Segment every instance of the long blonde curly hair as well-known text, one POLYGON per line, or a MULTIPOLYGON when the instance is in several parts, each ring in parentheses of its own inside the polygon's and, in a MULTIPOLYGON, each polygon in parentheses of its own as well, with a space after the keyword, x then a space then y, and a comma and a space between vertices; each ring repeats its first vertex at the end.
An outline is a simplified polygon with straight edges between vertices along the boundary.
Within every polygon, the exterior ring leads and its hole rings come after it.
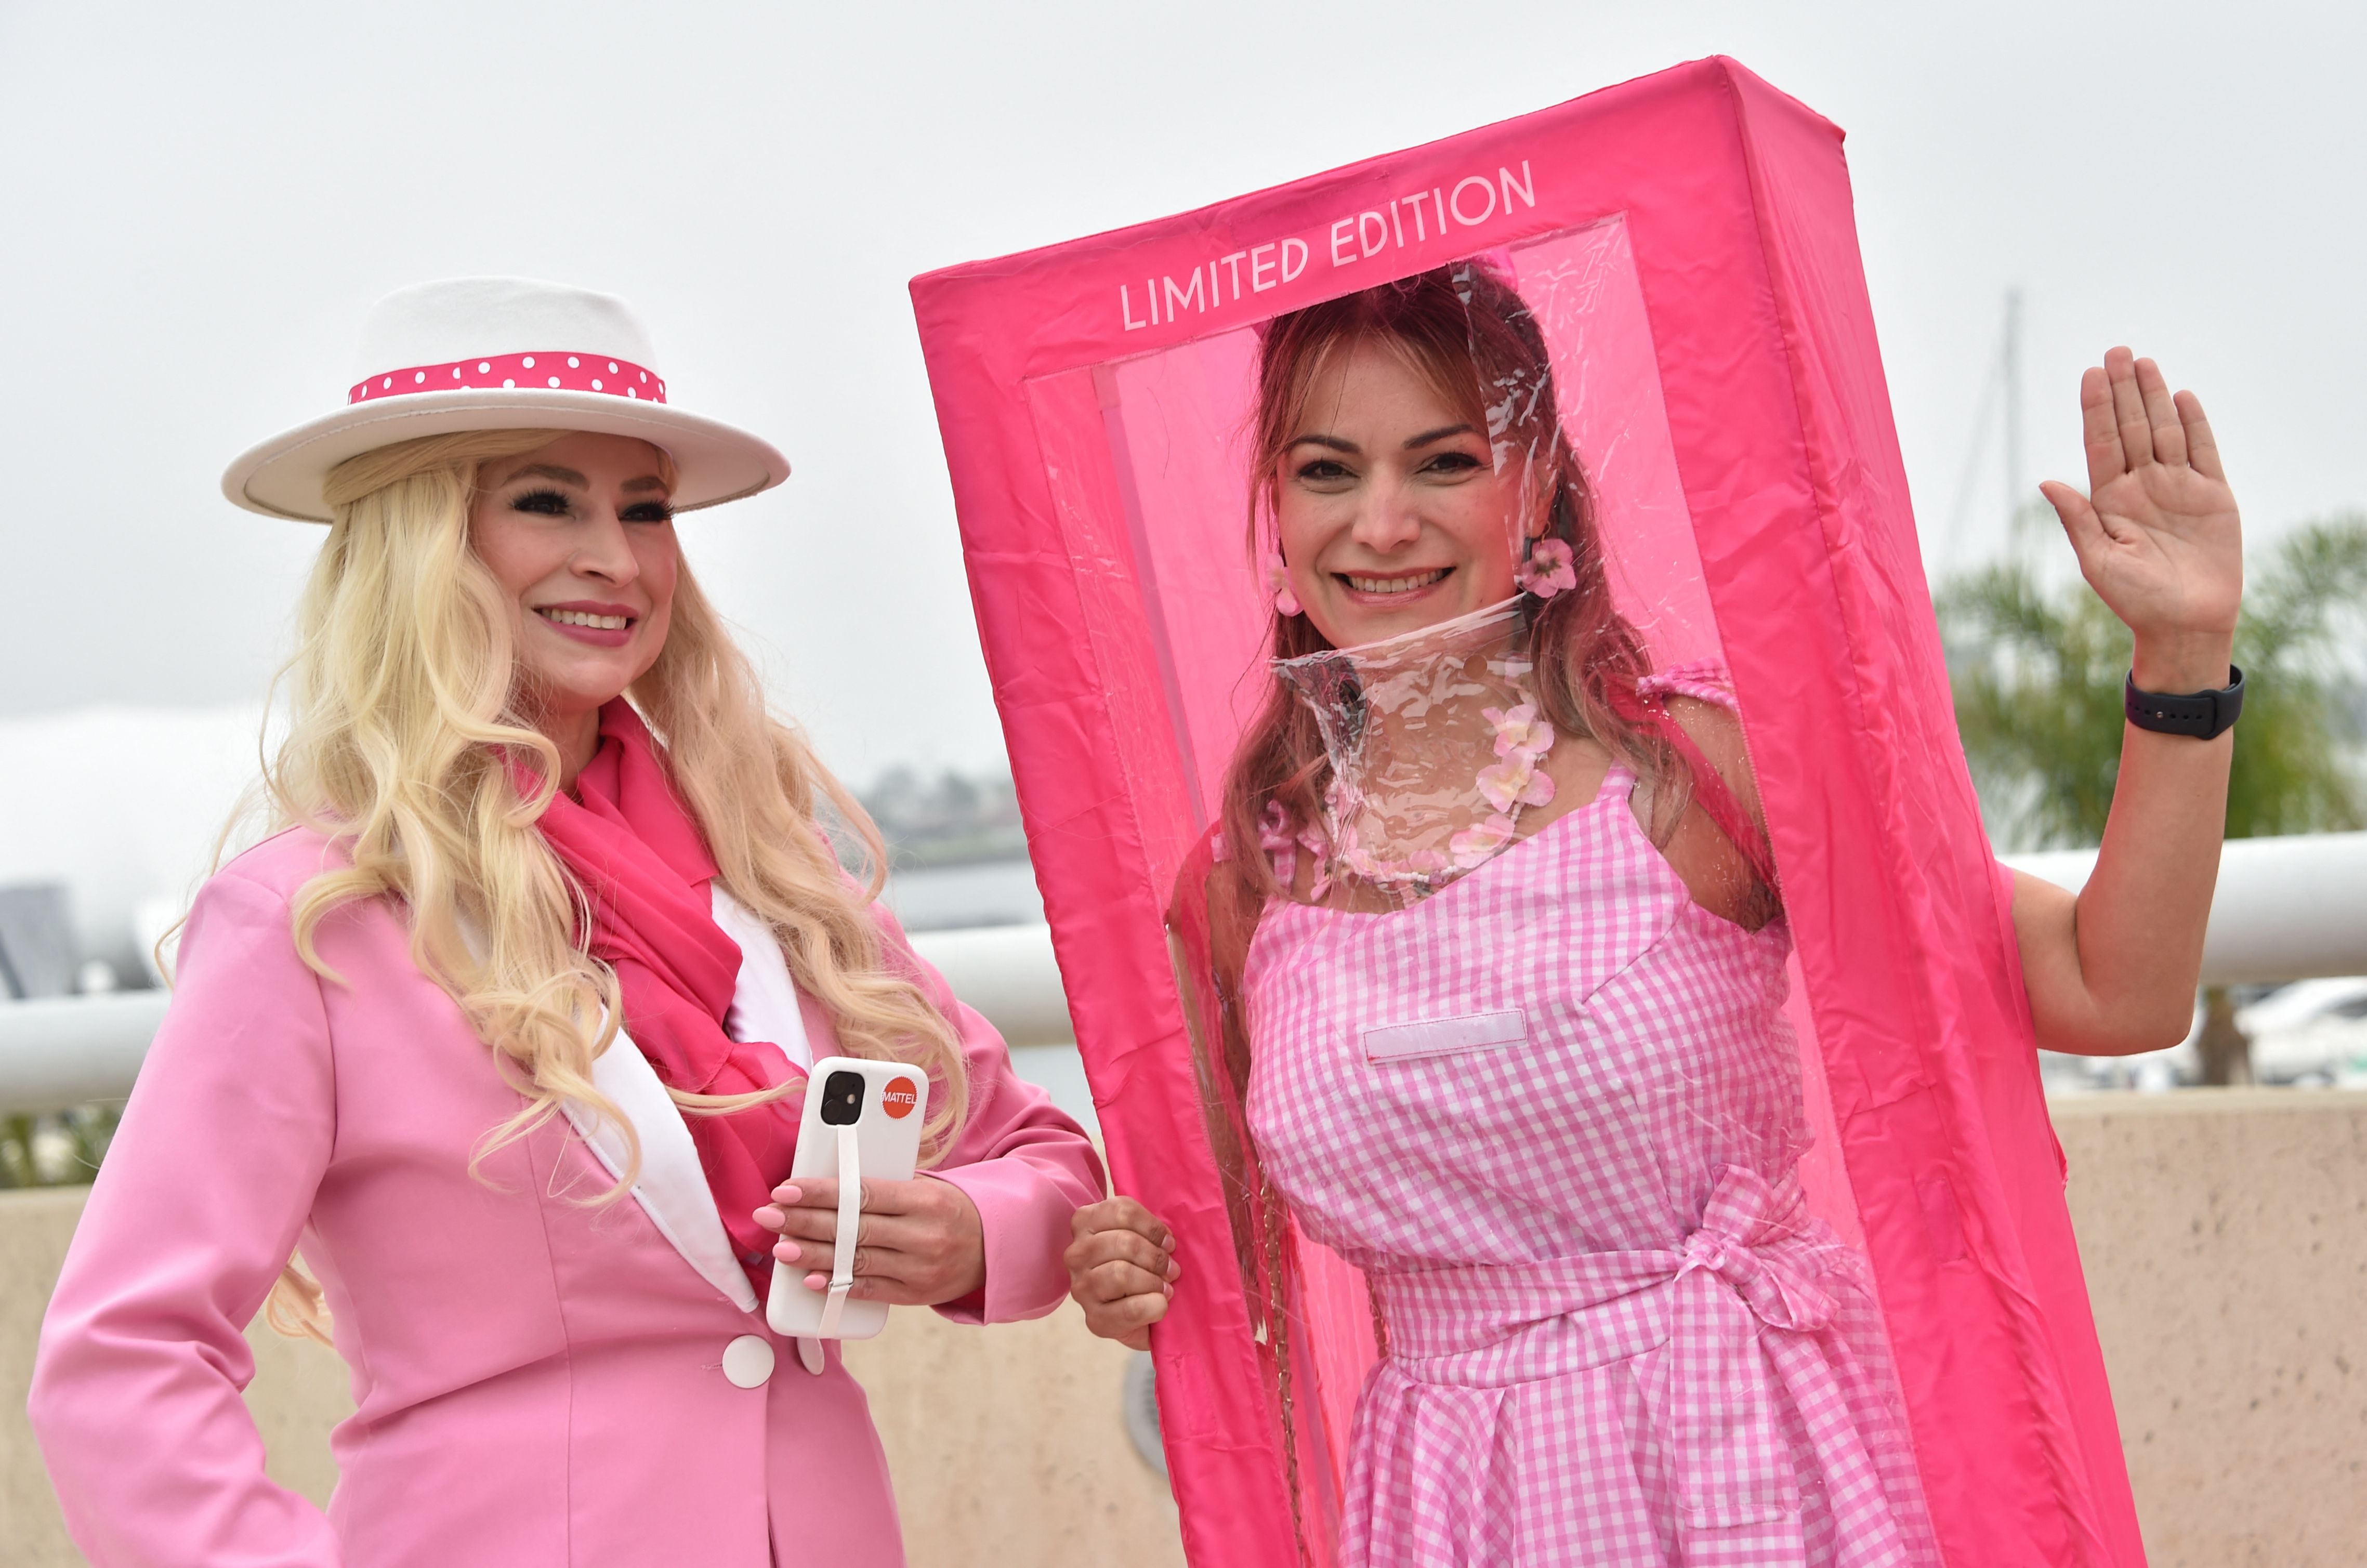
MULTIPOLYGON (((514 607, 470 547, 468 513, 481 465, 538 449, 564 432, 501 430, 424 437, 355 457, 331 471, 323 489, 334 519, 300 604, 299 649, 281 674, 290 697, 289 730, 263 775, 275 828, 306 826, 334 840, 348 862, 307 882, 293 902, 293 939, 306 964, 336 982, 314 942, 323 918, 354 901, 390 897, 407 910, 413 961, 452 996, 526 1103, 481 1144, 478 1158, 549 1123, 571 1104, 617 1127, 630 1148, 624 1176, 590 1202, 615 1202, 637 1179, 641 1152, 631 1124, 595 1086, 592 1064, 616 1039, 622 1001, 615 972, 586 951, 586 897, 535 826, 561 772, 556 746, 531 726, 511 643, 514 607), (510 757, 528 762, 546 783, 526 797, 513 786, 510 757)), ((724 886, 774 931, 797 985, 828 1012, 846 1054, 913 1065, 931 1078, 923 1163, 941 1158, 964 1120, 968 1091, 957 1032, 909 974, 889 961, 871 911, 887 862, 875 825, 793 728, 769 714, 755 672, 685 565, 676 579, 666 645, 628 694, 659 740, 671 774, 705 833, 724 886), (824 802, 866 850, 866 884, 844 873, 818 819, 824 802)), ((323 1338, 320 1289, 291 1261, 269 1303, 275 1326, 323 1338)), ((795 1092, 795 1083, 759 1094, 725 1097, 670 1092, 691 1113, 727 1113, 795 1092)))

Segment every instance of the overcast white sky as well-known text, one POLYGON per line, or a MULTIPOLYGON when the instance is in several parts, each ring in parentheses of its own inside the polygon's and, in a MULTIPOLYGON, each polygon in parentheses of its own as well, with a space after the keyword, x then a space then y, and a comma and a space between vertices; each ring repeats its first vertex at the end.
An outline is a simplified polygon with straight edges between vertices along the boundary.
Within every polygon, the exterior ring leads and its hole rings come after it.
POLYGON ((2367 447, 2355 438, 2366 325, 2359 61, 2367 28, 2358 6, 1990 2, 1980 6, 1542 3, 814 6, 800 0, 669 4, 6 4, 0 5, 0 451, 18 498, 5 526, 10 612, 0 619, 0 718, 110 703, 216 705, 254 700, 284 648, 289 604, 320 533, 232 510, 216 490, 229 456, 341 400, 360 315, 377 295, 430 276, 493 272, 550 276, 624 294, 651 321, 675 399, 770 435, 798 468, 782 491, 684 522, 685 549, 833 761, 859 783, 892 761, 1001 765, 905 281, 915 273, 1158 216, 1546 106, 1688 58, 1726 51, 1845 126, 1873 298, 1929 558, 1964 564, 1994 549, 2001 504, 1985 478, 1976 530, 1945 537, 2008 285, 2027 290, 2030 475, 2077 479, 2076 374, 2112 342, 2133 341, 2209 401, 2256 540, 2305 516, 2367 502, 2367 447))

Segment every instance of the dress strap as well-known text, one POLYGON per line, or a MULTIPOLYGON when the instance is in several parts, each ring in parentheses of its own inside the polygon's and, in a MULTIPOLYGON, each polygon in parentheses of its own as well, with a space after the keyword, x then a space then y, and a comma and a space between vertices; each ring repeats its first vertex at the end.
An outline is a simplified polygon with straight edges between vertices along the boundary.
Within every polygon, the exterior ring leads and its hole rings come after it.
POLYGON ((1733 710, 1737 707, 1724 667, 1710 660, 1694 660, 1665 668, 1637 682, 1638 693, 1649 696, 1685 695, 1733 710))

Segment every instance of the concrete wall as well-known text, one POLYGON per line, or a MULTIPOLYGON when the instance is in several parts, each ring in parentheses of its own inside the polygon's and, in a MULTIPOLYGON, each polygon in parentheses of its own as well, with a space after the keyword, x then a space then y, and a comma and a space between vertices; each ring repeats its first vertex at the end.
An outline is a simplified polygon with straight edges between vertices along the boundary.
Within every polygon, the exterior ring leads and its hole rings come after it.
MULTIPOLYGON (((2056 1119, 2073 1168, 2070 1192, 2151 1558, 2157 1568, 2352 1568, 2367 1553, 2367 1093, 2193 1089, 2161 1097, 2102 1096, 2056 1101, 2056 1119)), ((895 1475, 913 1566, 1181 1564, 1173 1508, 1161 1480, 1137 1458, 1122 1429, 1119 1395, 1127 1352, 1086 1335, 1072 1307, 1042 1322, 981 1330, 952 1328, 927 1313, 899 1313, 881 1339, 850 1348, 850 1362, 869 1391, 895 1475)), ((81 1204, 78 1191, 0 1193, 0 1560, 27 1568, 75 1565, 21 1413, 37 1322, 81 1204)), ((346 1406, 342 1368, 324 1349, 256 1330, 259 1372, 250 1393, 278 1479, 317 1499, 334 1483, 323 1435, 346 1406)))
POLYGON ((2069 1196, 2149 1555, 2156 1568, 2352 1568, 2367 1561, 2367 1092, 2197 1089, 2164 1095, 2095 1095, 2053 1101, 2055 1121, 2071 1167, 2069 1196))

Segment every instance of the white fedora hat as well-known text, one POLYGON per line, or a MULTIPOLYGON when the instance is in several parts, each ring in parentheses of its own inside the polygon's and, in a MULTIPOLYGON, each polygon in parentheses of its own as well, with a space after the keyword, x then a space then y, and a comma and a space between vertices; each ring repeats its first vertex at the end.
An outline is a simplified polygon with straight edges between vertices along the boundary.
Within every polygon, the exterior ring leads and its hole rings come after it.
POLYGON ((265 441, 232 461, 222 479, 227 499, 250 511, 306 521, 331 521, 322 485, 331 468, 360 453, 417 437, 483 429, 538 428, 603 433, 641 438, 669 453, 678 471, 674 507, 683 511, 751 495, 783 481, 790 468, 777 449, 748 433, 672 407, 646 333, 624 302, 611 296, 526 278, 478 277, 441 280, 398 290, 373 305, 365 324, 358 369, 342 409, 265 441))

